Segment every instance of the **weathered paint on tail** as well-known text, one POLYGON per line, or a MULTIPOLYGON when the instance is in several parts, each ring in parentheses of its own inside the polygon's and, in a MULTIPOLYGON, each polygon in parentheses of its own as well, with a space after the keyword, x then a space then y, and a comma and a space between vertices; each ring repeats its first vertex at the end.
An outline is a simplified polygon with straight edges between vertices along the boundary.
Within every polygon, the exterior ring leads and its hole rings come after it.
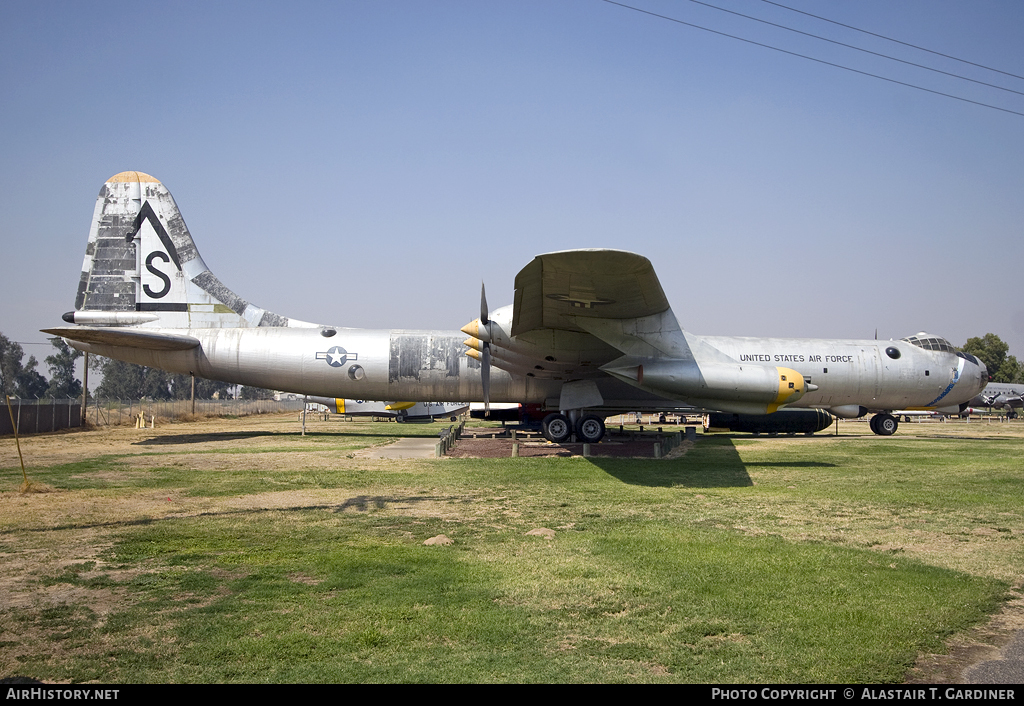
POLYGON ((74 311, 65 317, 69 322, 117 325, 130 322, 149 327, 168 328, 307 327, 316 325, 274 314, 244 300, 220 282, 203 261, 173 198, 161 182, 143 172, 125 171, 109 179, 100 190, 97 200, 74 311))

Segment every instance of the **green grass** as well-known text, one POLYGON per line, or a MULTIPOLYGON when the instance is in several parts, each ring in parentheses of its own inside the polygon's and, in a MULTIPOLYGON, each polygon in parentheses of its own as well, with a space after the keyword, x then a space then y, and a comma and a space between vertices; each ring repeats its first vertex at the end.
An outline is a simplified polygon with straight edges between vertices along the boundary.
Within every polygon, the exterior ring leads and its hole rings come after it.
MULTIPOLYGON (((112 453, 35 470, 33 477, 62 491, 32 501, 174 497, 173 513, 154 506, 115 518, 68 516, 47 525, 24 513, 0 519, 0 569, 69 545, 61 560, 42 561, 15 589, 41 596, 29 606, 0 610, 0 675, 25 674, 47 680, 129 682, 900 682, 921 652, 942 651, 942 640, 986 619, 999 605, 1024 565, 1024 486, 1017 465, 1022 439, 832 437, 751 439, 723 435, 704 437, 683 457, 671 460, 529 458, 390 462, 348 458, 354 436, 376 444, 385 434, 375 428, 368 434, 282 435, 240 450, 252 437, 203 441, 219 447, 191 451, 188 443, 168 443, 158 466, 148 452, 112 453), (452 546, 423 546, 424 539, 443 533, 455 540, 452 546), (556 530, 553 540, 525 534, 538 526, 556 530), (73 599, 56 606, 45 591, 62 591, 73 599)), ((21 472, 8 468, 1 475, 10 486, 21 472)))

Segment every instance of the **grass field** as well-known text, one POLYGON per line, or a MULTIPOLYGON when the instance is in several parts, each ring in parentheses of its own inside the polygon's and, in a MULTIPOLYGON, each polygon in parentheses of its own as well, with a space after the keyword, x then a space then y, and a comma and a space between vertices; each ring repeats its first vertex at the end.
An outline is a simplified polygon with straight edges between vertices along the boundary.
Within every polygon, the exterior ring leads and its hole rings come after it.
POLYGON ((920 655, 944 651, 944 640, 980 624, 1019 592, 1024 564, 1024 424, 905 423, 895 438, 874 437, 862 423, 843 423, 840 436, 782 437, 702 436, 675 458, 656 460, 573 458, 371 460, 357 452, 401 434, 435 435, 440 426, 315 422, 305 438, 289 416, 195 422, 150 430, 110 429, 22 438, 29 478, 53 492, 20 495, 21 473, 12 437, 0 439, 0 676, 25 675, 49 681, 158 682, 902 682, 920 655), (453 544, 426 547, 424 541, 443 533, 453 544))

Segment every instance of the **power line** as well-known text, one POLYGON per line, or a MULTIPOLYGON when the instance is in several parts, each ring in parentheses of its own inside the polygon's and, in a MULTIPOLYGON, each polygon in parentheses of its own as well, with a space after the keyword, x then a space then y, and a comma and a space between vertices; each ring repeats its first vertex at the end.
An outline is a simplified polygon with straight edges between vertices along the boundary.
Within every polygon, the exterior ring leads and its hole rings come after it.
POLYGON ((690 2, 768 25, 858 51, 955 78, 1023 96, 1024 92, 993 84, 902 59, 849 44, 766 20, 755 17, 717 6, 700 0, 689 0, 690 2))
POLYGON ((691 23, 611 0, 601 1, 641 13, 722 36, 783 53, 866 76, 952 99, 1024 117, 1024 113, 927 88, 820 59, 730 34, 691 23))
POLYGON ((956 57, 916 45, 862 29, 803 11, 769 0, 761 0, 764 2, 794 12, 873 36, 949 59, 987 70, 1024 80, 1024 76, 1019 75, 956 57))

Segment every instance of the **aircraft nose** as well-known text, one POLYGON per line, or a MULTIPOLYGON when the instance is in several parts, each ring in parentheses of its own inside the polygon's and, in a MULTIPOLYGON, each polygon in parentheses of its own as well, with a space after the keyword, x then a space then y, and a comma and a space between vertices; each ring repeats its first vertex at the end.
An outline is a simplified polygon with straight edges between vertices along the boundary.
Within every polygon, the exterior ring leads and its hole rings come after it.
POLYGON ((985 363, 975 358, 979 376, 977 383, 978 387, 976 392, 980 392, 986 386, 989 381, 989 375, 985 363))

